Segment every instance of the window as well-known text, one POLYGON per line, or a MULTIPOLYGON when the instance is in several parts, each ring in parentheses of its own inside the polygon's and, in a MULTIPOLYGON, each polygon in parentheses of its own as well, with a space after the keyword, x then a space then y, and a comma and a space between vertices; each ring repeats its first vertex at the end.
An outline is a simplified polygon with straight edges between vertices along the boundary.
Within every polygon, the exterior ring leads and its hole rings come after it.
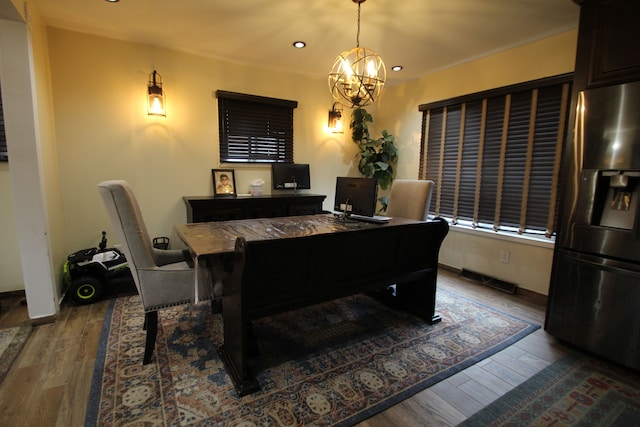
POLYGON ((419 106, 423 114, 420 168, 420 178, 434 180, 435 184, 430 214, 450 218, 452 223, 503 231, 544 235, 548 237, 554 236, 557 211, 557 199, 558 177, 567 119, 572 75, 568 74, 419 106))
POLYGON ((2 95, 0 90, 0 161, 8 161, 8 152, 6 138, 4 122, 3 106, 2 101, 2 95))
POLYGON ((297 102, 279 99, 255 96, 217 90, 216 95, 218 100, 220 142, 220 162, 272 162, 293 163, 293 109, 297 107, 297 102))

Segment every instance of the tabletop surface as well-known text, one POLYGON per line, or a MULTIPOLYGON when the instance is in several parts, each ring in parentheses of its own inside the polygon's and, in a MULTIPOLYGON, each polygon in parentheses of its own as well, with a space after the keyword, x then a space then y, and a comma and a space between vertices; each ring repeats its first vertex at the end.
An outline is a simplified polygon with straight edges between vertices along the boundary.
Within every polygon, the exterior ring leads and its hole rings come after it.
POLYGON ((195 256, 233 252, 235 247, 235 242, 238 237, 243 237, 248 241, 291 238, 321 234, 345 232, 417 223, 422 222, 404 218, 394 218, 387 224, 378 224, 350 219, 346 220, 338 219, 332 214, 318 214, 313 215, 252 219, 198 223, 179 224, 174 227, 178 236, 189 248, 195 256))

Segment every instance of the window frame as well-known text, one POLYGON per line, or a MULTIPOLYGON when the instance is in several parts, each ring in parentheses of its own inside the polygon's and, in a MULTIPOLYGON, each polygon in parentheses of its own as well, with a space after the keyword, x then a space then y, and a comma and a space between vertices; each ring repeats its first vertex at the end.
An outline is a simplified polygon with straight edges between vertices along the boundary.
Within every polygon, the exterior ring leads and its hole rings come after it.
POLYGON ((447 217, 454 224, 520 235, 529 235, 550 238, 556 236, 558 179, 567 130, 573 73, 568 73, 421 105, 417 108, 423 113, 419 170, 419 178, 433 180, 435 184, 430 215, 447 217), (555 125, 555 133, 549 131, 555 125))
POLYGON ((297 101, 293 101, 219 90, 215 92, 218 100, 219 135, 219 147, 220 163, 293 163, 293 111, 297 106, 297 101))

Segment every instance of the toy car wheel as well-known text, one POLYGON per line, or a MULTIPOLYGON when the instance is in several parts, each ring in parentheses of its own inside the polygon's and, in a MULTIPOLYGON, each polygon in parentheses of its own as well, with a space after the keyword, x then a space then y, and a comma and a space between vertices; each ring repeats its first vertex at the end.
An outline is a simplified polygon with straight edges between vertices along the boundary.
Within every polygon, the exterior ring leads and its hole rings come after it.
POLYGON ((78 278, 73 281, 68 291, 73 300, 80 304, 89 304, 97 301, 102 297, 103 291, 103 284, 101 280, 97 278, 89 276, 84 276, 78 278))

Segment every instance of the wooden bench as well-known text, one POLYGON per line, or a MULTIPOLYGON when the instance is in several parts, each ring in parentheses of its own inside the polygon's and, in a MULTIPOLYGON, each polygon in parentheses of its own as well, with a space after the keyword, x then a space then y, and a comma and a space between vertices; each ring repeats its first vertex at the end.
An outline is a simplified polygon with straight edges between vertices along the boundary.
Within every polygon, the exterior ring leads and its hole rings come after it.
POLYGON ((250 322, 263 317, 367 291, 384 289, 390 285, 396 285, 394 306, 408 310, 434 324, 441 319, 435 313, 435 300, 438 257, 441 244, 448 231, 448 224, 442 218, 431 221, 406 223, 396 226, 388 225, 360 230, 269 240, 248 241, 241 237, 236 240, 232 273, 225 279, 223 295, 224 345, 218 349, 240 397, 259 390, 259 385, 249 369, 247 359, 250 322))

